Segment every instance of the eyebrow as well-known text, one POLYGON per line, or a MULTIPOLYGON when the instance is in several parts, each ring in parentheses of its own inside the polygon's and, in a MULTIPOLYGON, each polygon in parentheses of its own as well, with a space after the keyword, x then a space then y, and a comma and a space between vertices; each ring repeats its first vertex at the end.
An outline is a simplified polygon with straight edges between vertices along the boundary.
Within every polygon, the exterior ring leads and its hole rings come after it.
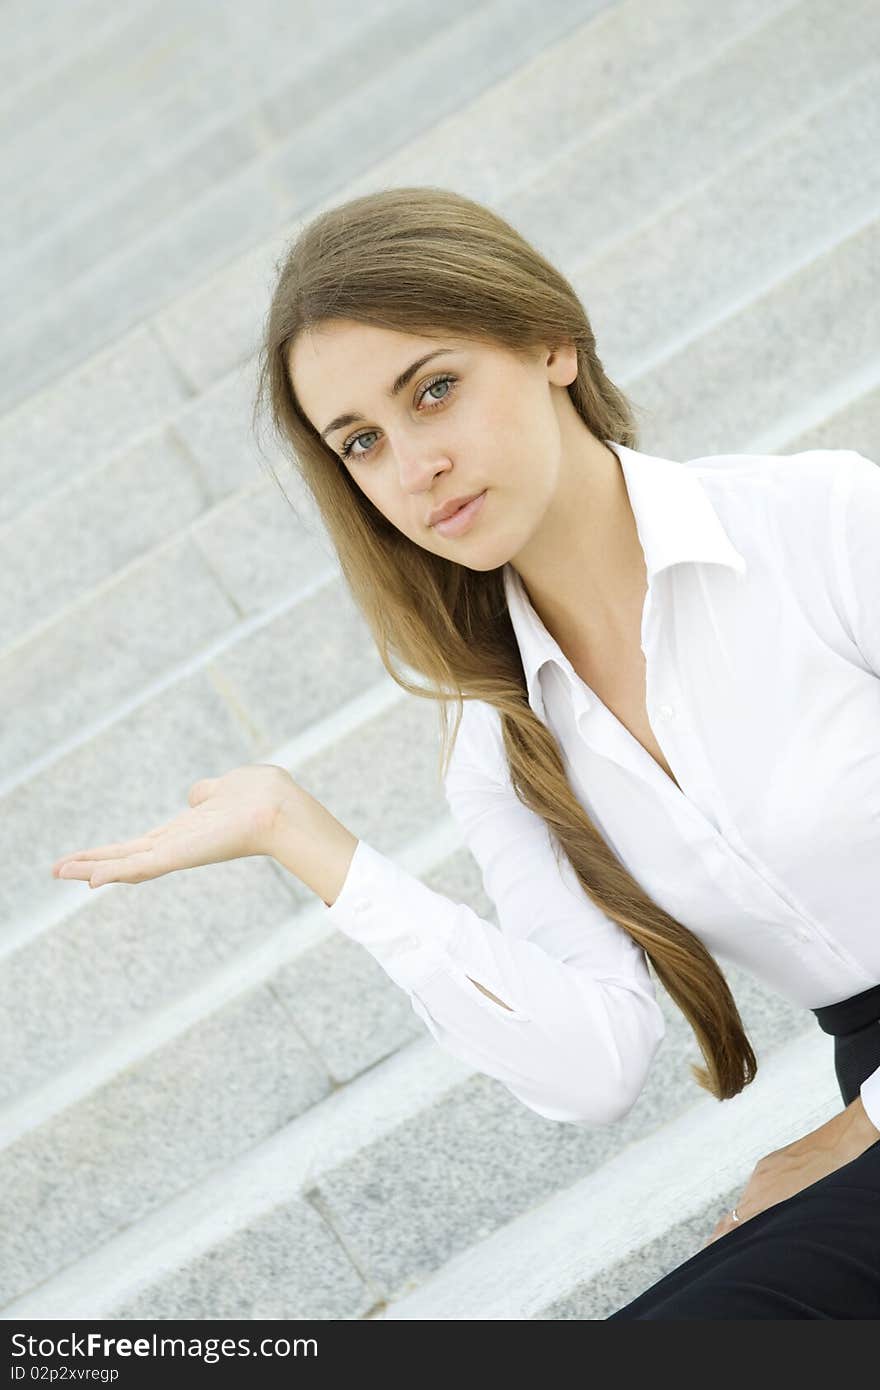
MULTIPOLYGON (((433 351, 413 362, 401 372, 387 392, 388 398, 392 399, 399 394, 422 365, 438 356, 457 351, 450 347, 433 351)), ((326 440, 327 436, 340 429, 365 417, 356 413, 349 412, 340 415, 333 419, 321 434, 321 439, 326 440)))

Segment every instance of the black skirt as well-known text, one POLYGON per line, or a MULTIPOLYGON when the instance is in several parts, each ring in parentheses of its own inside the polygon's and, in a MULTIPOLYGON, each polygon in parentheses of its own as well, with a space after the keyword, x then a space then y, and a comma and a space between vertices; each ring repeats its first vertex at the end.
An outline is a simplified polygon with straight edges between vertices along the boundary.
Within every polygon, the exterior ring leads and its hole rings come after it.
MULTIPOLYGON (((758 1213, 699 1252, 607 1319, 681 1320, 686 1319, 880 1319, 880 1138, 855 1159, 787 1199, 758 1213)), ((821 1029, 834 1037, 834 1066, 844 1105, 856 1099, 862 1082, 880 1065, 880 985, 842 1002, 813 1010, 821 1029)))

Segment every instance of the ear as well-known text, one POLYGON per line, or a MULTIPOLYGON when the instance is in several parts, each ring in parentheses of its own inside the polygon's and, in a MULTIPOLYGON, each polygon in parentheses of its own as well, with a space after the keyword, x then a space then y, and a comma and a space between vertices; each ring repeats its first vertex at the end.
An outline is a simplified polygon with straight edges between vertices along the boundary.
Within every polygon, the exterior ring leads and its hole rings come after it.
POLYGON ((577 349, 574 343, 565 343, 554 346, 551 350, 546 360, 549 380, 554 384, 567 386, 576 380, 578 369, 577 349))

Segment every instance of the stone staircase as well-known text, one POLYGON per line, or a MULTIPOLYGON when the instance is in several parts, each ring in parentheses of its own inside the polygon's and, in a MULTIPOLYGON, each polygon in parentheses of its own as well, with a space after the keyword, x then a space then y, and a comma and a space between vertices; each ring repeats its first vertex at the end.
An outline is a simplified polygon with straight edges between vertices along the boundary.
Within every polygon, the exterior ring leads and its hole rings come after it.
POLYGON ((573 0, 418 3, 256 0, 246 8, 194 0, 74 0, 62 7, 7 0, 0 18, 0 148, 8 196, 0 269, 5 310, 0 381, 0 838, 0 1314, 4 1319, 100 1317, 124 1319, 603 1318, 697 1250, 743 1187, 756 1160, 840 1110, 830 1044, 809 1015, 726 966, 761 1068, 754 1084, 722 1106, 692 1082, 693 1035, 658 983, 668 1031, 639 1102, 618 1125, 594 1130, 544 1120, 434 1043, 402 992, 358 944, 326 926, 315 896, 274 861, 256 857, 98 891, 50 877, 61 853, 134 834, 179 812, 192 782, 249 761, 280 762, 356 834, 443 893, 498 921, 447 810, 437 772, 438 716, 388 678, 346 590, 319 518, 286 465, 251 429, 256 350, 278 256, 315 212, 377 187, 415 183, 448 186, 495 207, 565 271, 585 301, 606 368, 638 408, 642 449, 671 457, 843 447, 878 458, 880 351, 876 322, 880 12, 870 0, 573 0))

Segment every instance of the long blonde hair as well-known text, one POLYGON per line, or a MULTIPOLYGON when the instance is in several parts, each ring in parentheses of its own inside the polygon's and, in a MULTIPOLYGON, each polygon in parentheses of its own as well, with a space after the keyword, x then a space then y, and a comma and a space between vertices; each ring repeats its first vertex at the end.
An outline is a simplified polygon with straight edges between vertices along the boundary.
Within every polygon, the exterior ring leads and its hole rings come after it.
POLYGON ((479 573, 427 551, 394 527, 359 489, 336 454, 321 438, 298 405, 287 366, 290 346, 300 333, 335 318, 429 336, 445 332, 524 352, 563 340, 577 345, 578 374, 567 390, 581 418, 595 438, 636 448, 637 434, 631 407, 603 370, 587 315, 570 283, 503 219, 488 208, 449 190, 418 186, 394 188, 362 196, 319 214, 298 236, 279 266, 260 349, 254 424, 266 395, 274 431, 318 508, 348 586, 368 625, 388 674, 407 692, 439 703, 442 735, 441 770, 445 776, 466 698, 489 702, 499 713, 512 785, 520 801, 544 820, 588 896, 644 949, 659 979, 692 1027, 707 1067, 691 1066, 697 1083, 721 1100, 737 1095, 756 1073, 757 1063, 724 975, 700 940, 647 896, 599 834, 569 785, 556 739, 528 704, 524 672, 504 593, 503 567, 479 573), (396 658, 427 679, 414 685, 395 664, 396 658), (447 716, 450 701, 457 707, 453 729, 447 716))

